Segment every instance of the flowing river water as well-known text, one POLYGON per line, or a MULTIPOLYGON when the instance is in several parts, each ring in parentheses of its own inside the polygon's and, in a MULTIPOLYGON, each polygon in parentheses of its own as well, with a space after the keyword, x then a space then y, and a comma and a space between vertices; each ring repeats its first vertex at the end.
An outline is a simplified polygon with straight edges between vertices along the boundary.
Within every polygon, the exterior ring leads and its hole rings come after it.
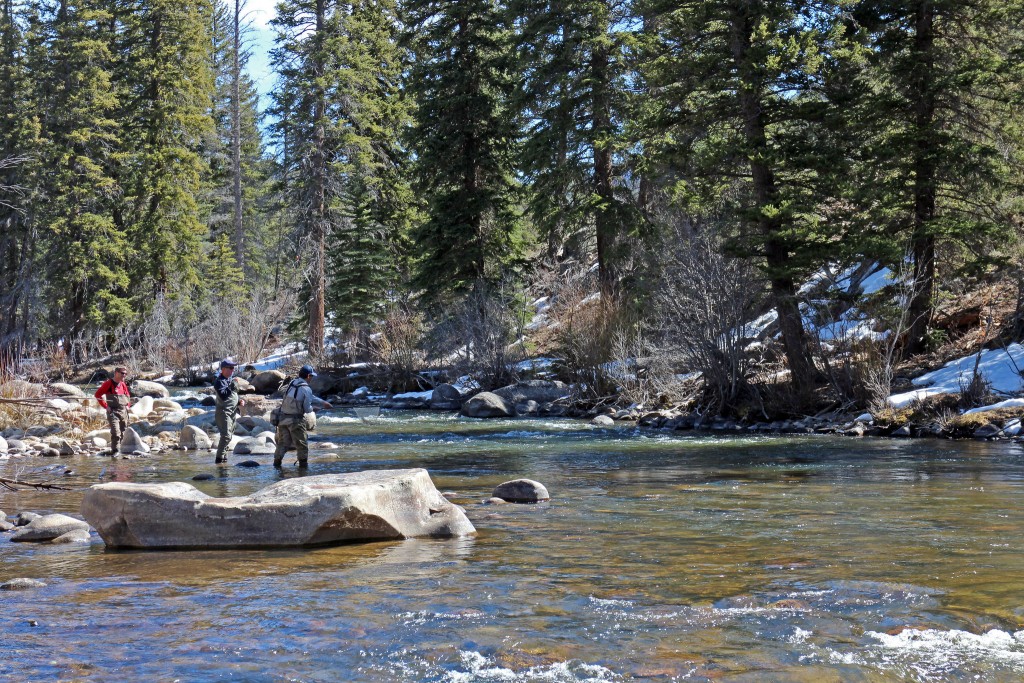
MULTIPOLYGON (((369 423, 342 417, 320 419, 309 474, 426 467, 440 491, 453 492, 479 531, 476 537, 363 544, 295 550, 111 552, 99 541, 72 547, 0 542, 0 578, 39 577, 47 587, 0 596, 0 680, 355 681, 877 681, 1024 681, 1024 447, 1011 443, 680 435, 625 427, 604 429, 569 420, 478 421, 425 413, 392 413, 369 423), (523 476, 546 484, 553 500, 541 505, 481 505, 496 484, 523 476)), ((217 473, 211 454, 173 452, 136 460, 62 459, 77 471, 66 480, 80 487, 99 481, 188 481, 199 472, 217 473)), ((231 466, 196 487, 215 496, 246 495, 296 471, 231 466)), ((81 492, 0 492, 0 509, 78 513, 81 492)), ((53 460, 0 462, 0 476, 53 460)))

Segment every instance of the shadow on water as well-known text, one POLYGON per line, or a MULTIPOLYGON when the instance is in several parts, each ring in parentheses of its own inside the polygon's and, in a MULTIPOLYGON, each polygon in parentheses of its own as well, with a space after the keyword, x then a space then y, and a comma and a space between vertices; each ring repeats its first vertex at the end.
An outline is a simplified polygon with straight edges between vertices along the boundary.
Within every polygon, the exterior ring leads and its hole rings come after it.
MULTIPOLYGON (((569 420, 476 421, 428 414, 387 415, 371 422, 326 419, 313 443, 311 474, 425 466, 439 488, 464 507, 480 533, 465 539, 424 539, 297 550, 110 552, 100 542, 74 547, 0 543, 0 574, 44 579, 46 588, 5 594, 0 669, 12 680, 140 680, 563 681, 682 680, 711 681, 1017 681, 1024 678, 1024 511, 1024 450, 1013 444, 851 440, 817 437, 682 436, 632 428, 601 429, 569 420), (544 482, 554 499, 545 505, 480 505, 498 482, 524 476, 544 482)), ((298 471, 214 466, 211 453, 172 453, 136 460, 71 459, 79 488, 98 481, 190 481, 195 474, 212 473, 213 480, 191 482, 210 496, 243 496, 298 471)), ((77 512, 82 493, 2 492, 0 509, 77 512)), ((30 464, 13 460, 0 463, 0 473, 30 464)))

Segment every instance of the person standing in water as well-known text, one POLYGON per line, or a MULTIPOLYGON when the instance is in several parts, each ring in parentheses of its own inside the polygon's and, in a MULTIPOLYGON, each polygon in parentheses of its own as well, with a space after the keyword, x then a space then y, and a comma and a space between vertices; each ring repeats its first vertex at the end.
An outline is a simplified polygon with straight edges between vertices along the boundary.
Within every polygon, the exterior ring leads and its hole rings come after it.
POLYGON ((237 364, 230 356, 220 362, 220 371, 214 382, 215 406, 215 421, 220 433, 220 437, 216 453, 215 464, 227 463, 226 449, 232 437, 239 408, 245 401, 240 401, 237 384, 232 376, 237 364))
POLYGON ((131 398, 129 389, 125 379, 127 371, 125 367, 119 366, 114 369, 113 377, 103 382, 94 394, 99 403, 106 411, 111 437, 110 448, 105 454, 113 456, 117 454, 122 438, 128 426, 128 413, 131 403, 131 398))
MULTIPOLYGON (((280 419, 278 423, 275 453, 273 466, 277 468, 281 468, 284 454, 288 447, 289 442, 296 448, 299 468, 308 468, 308 432, 314 430, 316 420, 312 405, 315 398, 308 382, 309 378, 317 376, 311 365, 305 365, 299 370, 298 377, 287 386, 280 409, 280 419)), ((322 402, 327 408, 331 407, 329 403, 322 402)))

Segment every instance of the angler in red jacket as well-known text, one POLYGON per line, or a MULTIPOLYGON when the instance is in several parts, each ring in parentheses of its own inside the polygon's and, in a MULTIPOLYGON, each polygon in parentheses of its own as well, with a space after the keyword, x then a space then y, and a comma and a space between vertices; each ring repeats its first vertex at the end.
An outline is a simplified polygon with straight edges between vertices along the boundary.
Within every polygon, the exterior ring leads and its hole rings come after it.
POLYGON ((112 456, 117 454, 122 437, 128 425, 128 410, 131 404, 130 393, 127 383, 124 381, 127 371, 125 367, 116 367, 112 378, 102 383, 95 393, 95 397, 106 411, 111 435, 110 450, 106 453, 112 456))

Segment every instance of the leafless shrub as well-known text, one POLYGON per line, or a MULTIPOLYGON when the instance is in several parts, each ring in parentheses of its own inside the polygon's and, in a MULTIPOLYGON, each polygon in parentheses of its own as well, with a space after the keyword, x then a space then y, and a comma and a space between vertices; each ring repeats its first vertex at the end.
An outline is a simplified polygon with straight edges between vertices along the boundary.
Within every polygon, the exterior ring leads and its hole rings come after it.
POLYGON ((573 386, 576 396, 583 400, 612 402, 619 400, 618 393, 625 382, 635 391, 639 380, 636 358, 643 355, 636 332, 636 316, 616 299, 601 295, 596 275, 593 271, 567 270, 551 296, 552 305, 548 312, 555 351, 564 360, 565 378, 573 386))
POLYGON ((662 322, 660 338, 662 352, 676 358, 681 364, 703 376, 708 408, 716 412, 736 403, 747 389, 751 359, 747 349, 756 334, 748 328, 748 322, 754 319, 764 291, 763 280, 750 261, 724 255, 722 240, 710 224, 701 224, 691 220, 677 220, 667 226, 660 252, 664 264, 654 299, 662 322))
POLYGON ((427 347, 429 360, 449 366, 453 375, 471 375, 485 390, 507 385, 517 379, 516 365, 527 356, 524 334, 527 321, 522 292, 510 282, 491 286, 480 283, 463 299, 450 309, 450 313, 428 332, 427 347))
POLYGON ((396 304, 387 313, 384 319, 376 330, 369 338, 369 347, 372 359, 376 365, 374 383, 391 391, 404 391, 411 388, 416 382, 417 370, 423 366, 423 354, 419 348, 423 332, 423 322, 422 317, 405 306, 396 304))

